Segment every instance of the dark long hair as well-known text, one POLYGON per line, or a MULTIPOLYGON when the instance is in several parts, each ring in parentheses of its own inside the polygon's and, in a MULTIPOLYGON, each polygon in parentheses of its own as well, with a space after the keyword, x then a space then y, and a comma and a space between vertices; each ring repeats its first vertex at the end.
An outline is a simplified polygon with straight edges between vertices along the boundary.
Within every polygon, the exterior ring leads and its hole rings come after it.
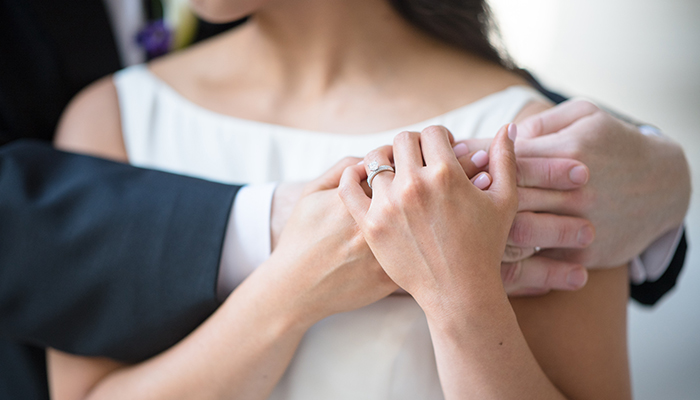
POLYGON ((491 10, 485 0, 389 0, 393 7, 405 18, 411 23, 435 37, 443 41, 511 70, 517 70, 512 60, 500 43, 500 35, 492 16, 491 10), (499 41, 499 48, 492 42, 494 38, 499 41))

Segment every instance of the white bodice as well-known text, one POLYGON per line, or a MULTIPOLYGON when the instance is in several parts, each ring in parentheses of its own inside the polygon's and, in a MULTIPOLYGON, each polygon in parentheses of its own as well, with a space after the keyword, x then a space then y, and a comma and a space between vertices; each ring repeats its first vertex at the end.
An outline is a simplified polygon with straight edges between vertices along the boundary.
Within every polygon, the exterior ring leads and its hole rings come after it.
MULTIPOLYGON (((396 134, 405 130, 419 131, 430 125, 445 125, 458 140, 479 137, 493 137, 501 126, 511 121, 528 102, 542 98, 535 90, 522 86, 514 86, 447 113, 422 122, 384 132, 350 135, 315 132, 237 118, 216 113, 192 103, 154 75, 142 64, 118 72, 114 78, 118 93, 124 139, 130 164, 162 170, 228 183, 261 183, 279 181, 306 181, 317 177, 340 159, 349 155, 361 157, 374 148, 391 143, 396 134)), ((330 317, 316 324, 305 336, 287 371, 270 398, 281 400, 343 399, 389 400, 443 399, 425 315, 410 296, 391 296, 367 307, 330 317)))

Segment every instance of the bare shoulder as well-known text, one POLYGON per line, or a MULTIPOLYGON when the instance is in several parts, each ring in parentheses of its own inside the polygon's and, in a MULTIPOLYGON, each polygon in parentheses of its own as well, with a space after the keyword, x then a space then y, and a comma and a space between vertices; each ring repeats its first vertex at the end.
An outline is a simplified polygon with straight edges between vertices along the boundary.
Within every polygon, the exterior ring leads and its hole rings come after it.
POLYGON ((54 141, 56 148, 67 151, 91 155, 124 162, 128 160, 125 146, 123 141, 117 92, 111 76, 108 76, 97 81, 80 92, 70 103, 64 112, 59 123, 54 141))
POLYGON ((626 265, 618 268, 590 271, 588 284, 581 290, 574 292, 555 292, 539 297, 510 299, 520 326, 530 347, 543 370, 552 381, 567 397, 591 399, 631 399, 626 332, 626 318, 629 284, 626 265))

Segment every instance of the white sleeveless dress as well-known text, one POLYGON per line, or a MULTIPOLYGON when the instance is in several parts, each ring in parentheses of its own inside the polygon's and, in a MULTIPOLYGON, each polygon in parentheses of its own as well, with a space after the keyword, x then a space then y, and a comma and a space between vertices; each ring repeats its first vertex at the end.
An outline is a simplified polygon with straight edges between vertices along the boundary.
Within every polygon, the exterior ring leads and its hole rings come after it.
MULTIPOLYGON (((124 140, 130 164, 228 183, 263 183, 279 181, 305 181, 317 177, 345 155, 362 156, 374 148, 391 143, 395 135, 404 130, 419 131, 430 125, 445 125, 458 140, 479 137, 493 137, 501 126, 511 121, 526 104, 542 97, 533 88, 514 86, 447 113, 422 122, 384 132, 354 135, 315 132, 237 118, 216 113, 190 102, 154 75, 142 64, 118 72, 114 77, 119 99, 124 140)), ((422 400, 443 398, 425 315, 410 296, 389 297, 361 309, 329 317, 312 327, 303 339, 289 367, 270 398, 277 400, 356 400, 422 400)))

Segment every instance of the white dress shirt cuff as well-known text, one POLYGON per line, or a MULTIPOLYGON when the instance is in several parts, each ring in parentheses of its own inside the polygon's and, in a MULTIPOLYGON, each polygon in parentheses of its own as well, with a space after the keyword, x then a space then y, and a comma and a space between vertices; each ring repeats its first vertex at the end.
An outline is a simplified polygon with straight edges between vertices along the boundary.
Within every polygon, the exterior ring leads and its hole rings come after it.
POLYGON ((630 279, 633 284, 641 284, 645 282, 654 282, 660 278, 668 268, 680 242, 683 231, 683 224, 676 229, 670 231, 663 235, 655 241, 640 255, 634 258, 630 263, 630 279))
POLYGON ((217 298, 221 301, 225 300, 231 292, 261 264, 269 257, 271 251, 270 226, 270 217, 272 197, 277 183, 250 185, 242 187, 238 192, 233 203, 223 244, 217 284, 217 298))

